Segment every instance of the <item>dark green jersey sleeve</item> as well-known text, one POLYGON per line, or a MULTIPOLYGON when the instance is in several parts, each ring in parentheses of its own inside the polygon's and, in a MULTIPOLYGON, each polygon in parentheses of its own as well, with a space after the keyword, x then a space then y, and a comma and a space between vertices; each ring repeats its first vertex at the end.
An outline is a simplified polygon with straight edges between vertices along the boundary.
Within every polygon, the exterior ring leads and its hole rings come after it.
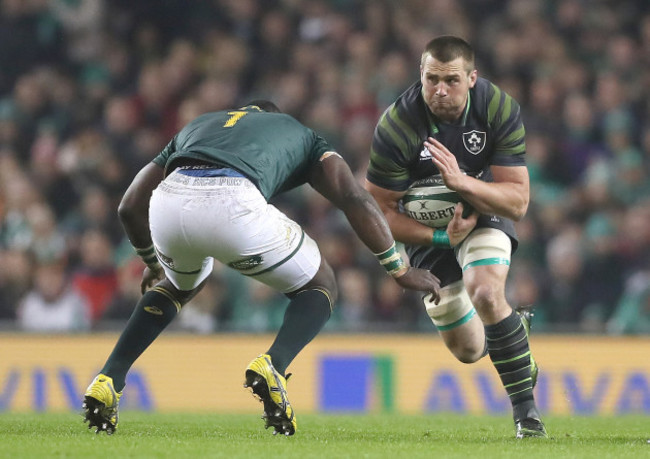
POLYGON ((176 137, 174 137, 167 145, 152 161, 157 165, 163 168, 165 168, 169 158, 176 151, 176 147, 175 143, 176 137))
POLYGON ((319 160, 324 153, 329 151, 334 152, 336 151, 330 145, 324 138, 312 131, 313 137, 313 141, 312 145, 310 149, 312 153, 310 156, 316 160, 319 160))
POLYGON ((397 107, 394 103, 382 115, 375 129, 372 141, 368 168, 366 176, 371 183, 386 189, 401 191, 407 189, 410 183, 410 175, 409 168, 412 153, 420 141, 415 129, 408 125, 400 115, 397 107))
POLYGON ((487 114, 488 122, 494 135, 494 152, 491 159, 490 164, 500 166, 510 166, 525 165, 524 155, 526 150, 525 141, 525 130, 522 119, 520 107, 516 100, 495 85, 491 83, 488 92, 488 103, 487 114))

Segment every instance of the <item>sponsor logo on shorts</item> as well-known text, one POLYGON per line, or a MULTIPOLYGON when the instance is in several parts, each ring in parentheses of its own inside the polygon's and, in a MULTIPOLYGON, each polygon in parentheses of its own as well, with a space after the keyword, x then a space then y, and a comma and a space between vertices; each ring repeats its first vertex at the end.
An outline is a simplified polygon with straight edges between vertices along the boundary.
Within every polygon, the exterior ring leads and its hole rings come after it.
POLYGON ((156 252, 161 262, 167 266, 172 269, 175 267, 174 262, 172 258, 165 255, 156 248, 156 252))
POLYGON ((227 264, 232 268, 240 271, 244 271, 252 269, 262 264, 263 263, 263 259, 262 255, 256 255, 240 260, 234 261, 227 264))

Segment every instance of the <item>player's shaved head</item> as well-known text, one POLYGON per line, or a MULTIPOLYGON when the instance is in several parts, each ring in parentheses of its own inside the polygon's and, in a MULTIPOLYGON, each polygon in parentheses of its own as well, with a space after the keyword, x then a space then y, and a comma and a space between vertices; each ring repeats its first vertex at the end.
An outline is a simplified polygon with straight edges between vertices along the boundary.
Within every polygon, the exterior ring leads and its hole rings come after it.
POLYGON ((256 99, 258 100, 253 100, 247 103, 246 106, 255 106, 262 110, 266 112, 281 113, 281 110, 272 102, 268 100, 260 99, 256 99))
POLYGON ((452 36, 440 36, 432 40, 426 45, 422 55, 421 63, 423 63, 428 55, 441 62, 445 63, 450 62, 460 57, 464 60, 466 70, 469 72, 474 69, 474 52, 472 47, 464 40, 458 37, 452 36))

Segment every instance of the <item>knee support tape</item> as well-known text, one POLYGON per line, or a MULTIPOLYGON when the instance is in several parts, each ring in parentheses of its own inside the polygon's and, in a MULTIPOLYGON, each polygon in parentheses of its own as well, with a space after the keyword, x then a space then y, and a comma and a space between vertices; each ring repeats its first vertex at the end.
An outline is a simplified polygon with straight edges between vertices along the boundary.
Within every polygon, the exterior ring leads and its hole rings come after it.
POLYGON ((442 331, 451 329, 459 326, 470 320, 476 313, 462 281, 457 281, 441 289, 441 298, 439 304, 434 303, 430 294, 424 297, 424 302, 427 313, 436 327, 442 331))

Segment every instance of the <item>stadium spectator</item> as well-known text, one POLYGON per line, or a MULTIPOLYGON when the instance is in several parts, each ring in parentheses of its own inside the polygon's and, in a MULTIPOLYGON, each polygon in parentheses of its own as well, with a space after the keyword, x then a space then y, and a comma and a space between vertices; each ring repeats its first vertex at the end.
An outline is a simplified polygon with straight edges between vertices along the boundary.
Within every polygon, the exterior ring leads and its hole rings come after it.
POLYGON ((618 234, 618 248, 624 261, 626 278, 631 278, 638 272, 650 269, 650 225, 647 224, 650 219, 650 198, 646 200, 628 208, 623 211, 618 234))
POLYGON ((52 14, 60 22, 67 41, 66 52, 70 61, 76 63, 81 63, 98 59, 105 49, 106 33, 105 29, 106 19, 106 12, 103 0, 78 0, 74 1, 64 0, 53 0, 48 2, 52 14))
POLYGON ((11 91, 17 81, 36 67, 47 65, 52 66, 65 61, 64 56, 67 45, 59 23, 51 20, 47 5, 39 2, 28 2, 20 0, 3 0, 0 4, 0 65, 0 95, 11 91))
POLYGON ((545 305, 539 280, 542 275, 540 267, 527 261, 522 262, 519 259, 517 263, 517 269, 510 270, 508 287, 506 295, 511 305, 535 305, 535 331, 548 331, 548 309, 545 305))
POLYGON ((89 304, 73 287, 65 271, 65 265, 58 262, 46 262, 36 266, 34 273, 34 286, 19 303, 17 313, 19 326, 22 330, 34 332, 70 332, 89 331, 91 322, 91 312, 89 304))
POLYGON ((378 284, 375 288, 372 304, 372 315, 369 322, 376 330, 383 331, 407 331, 422 327, 423 319, 426 315, 420 305, 421 299, 421 295, 414 295, 393 286, 382 279, 379 279, 378 284))
POLYGON ((589 313, 587 318, 584 312, 582 322, 589 319, 589 332, 605 332, 605 323, 613 311, 624 287, 624 265, 620 254, 616 236, 617 229, 613 221, 617 218, 615 212, 610 212, 593 213, 588 219, 584 228, 584 268, 586 303, 585 312, 589 313))
POLYGON ((372 320, 373 311, 372 294, 372 288, 369 277, 366 275, 365 271, 355 267, 350 267, 339 270, 338 275, 338 280, 340 292, 340 299, 336 309, 333 312, 331 320, 332 324, 328 325, 347 332, 360 331, 367 329, 372 320))
POLYGON ((285 297, 269 286, 260 283, 250 279, 244 279, 243 292, 245 293, 239 295, 237 306, 233 308, 231 318, 231 324, 234 329, 243 331, 254 332, 268 332, 277 330, 282 325, 282 318, 284 311, 289 303, 285 297))
POLYGON ((10 249, 28 250, 33 241, 33 234, 29 219, 30 209, 38 207, 42 204, 40 193, 36 186, 28 181, 28 177, 19 170, 14 169, 15 175, 11 175, 14 164, 10 161, 4 161, 8 168, 3 175, 2 188, 4 196, 3 223, 0 229, 0 240, 3 246, 10 249))
POLYGON ((583 310, 589 303, 584 268, 584 252, 582 244, 583 233, 580 225, 572 224, 567 226, 551 238, 546 247, 546 260, 548 271, 548 283, 543 286, 547 307, 545 313, 550 322, 562 324, 571 323, 576 325, 581 322, 583 310))
POLYGON ((79 250, 79 264, 73 272, 71 281, 73 285, 89 304, 93 323, 101 318, 116 292, 118 284, 116 268, 113 259, 113 248, 107 235, 99 229, 89 229, 82 234, 79 250))
MULTIPOLYGON (((179 316, 178 326, 181 330, 193 332, 201 334, 209 334, 214 332, 219 328, 218 317, 218 309, 221 305, 224 294, 224 290, 219 280, 214 276, 209 276, 204 286, 196 296, 184 306, 179 316)), ((137 302, 137 297, 135 302, 131 303, 132 308, 137 302)))
POLYGON ((43 203, 31 206, 28 210, 26 215, 31 237, 29 248, 37 263, 43 263, 54 262, 66 259, 66 242, 64 237, 58 228, 54 213, 50 207, 43 203))
POLYGON ((29 292, 32 287, 32 276, 34 264, 33 258, 27 251, 21 250, 1 250, 0 255, 2 262, 0 265, 0 320, 9 322, 12 326, 17 317, 16 313, 17 307, 21 299, 29 292))
POLYGON ((111 325, 112 322, 121 322, 120 327, 124 324, 132 314, 134 306, 141 296, 140 283, 142 271, 144 270, 145 266, 139 257, 130 257, 117 268, 117 289, 105 309, 98 324, 100 328, 104 325, 111 325))
POLYGON ((105 233, 113 245, 118 244, 122 239, 122 229, 118 221, 115 217, 117 206, 117 202, 114 201, 115 197, 109 197, 107 187, 98 185, 90 185, 84 188, 84 193, 78 205, 70 210, 62 220, 61 225, 66 234, 70 250, 76 255, 80 252, 79 246, 82 236, 86 231, 91 229, 100 230, 105 233))
POLYGON ((607 324, 607 331, 612 334, 641 334, 646 335, 650 333, 650 272, 641 272, 630 278, 618 304, 607 324))

